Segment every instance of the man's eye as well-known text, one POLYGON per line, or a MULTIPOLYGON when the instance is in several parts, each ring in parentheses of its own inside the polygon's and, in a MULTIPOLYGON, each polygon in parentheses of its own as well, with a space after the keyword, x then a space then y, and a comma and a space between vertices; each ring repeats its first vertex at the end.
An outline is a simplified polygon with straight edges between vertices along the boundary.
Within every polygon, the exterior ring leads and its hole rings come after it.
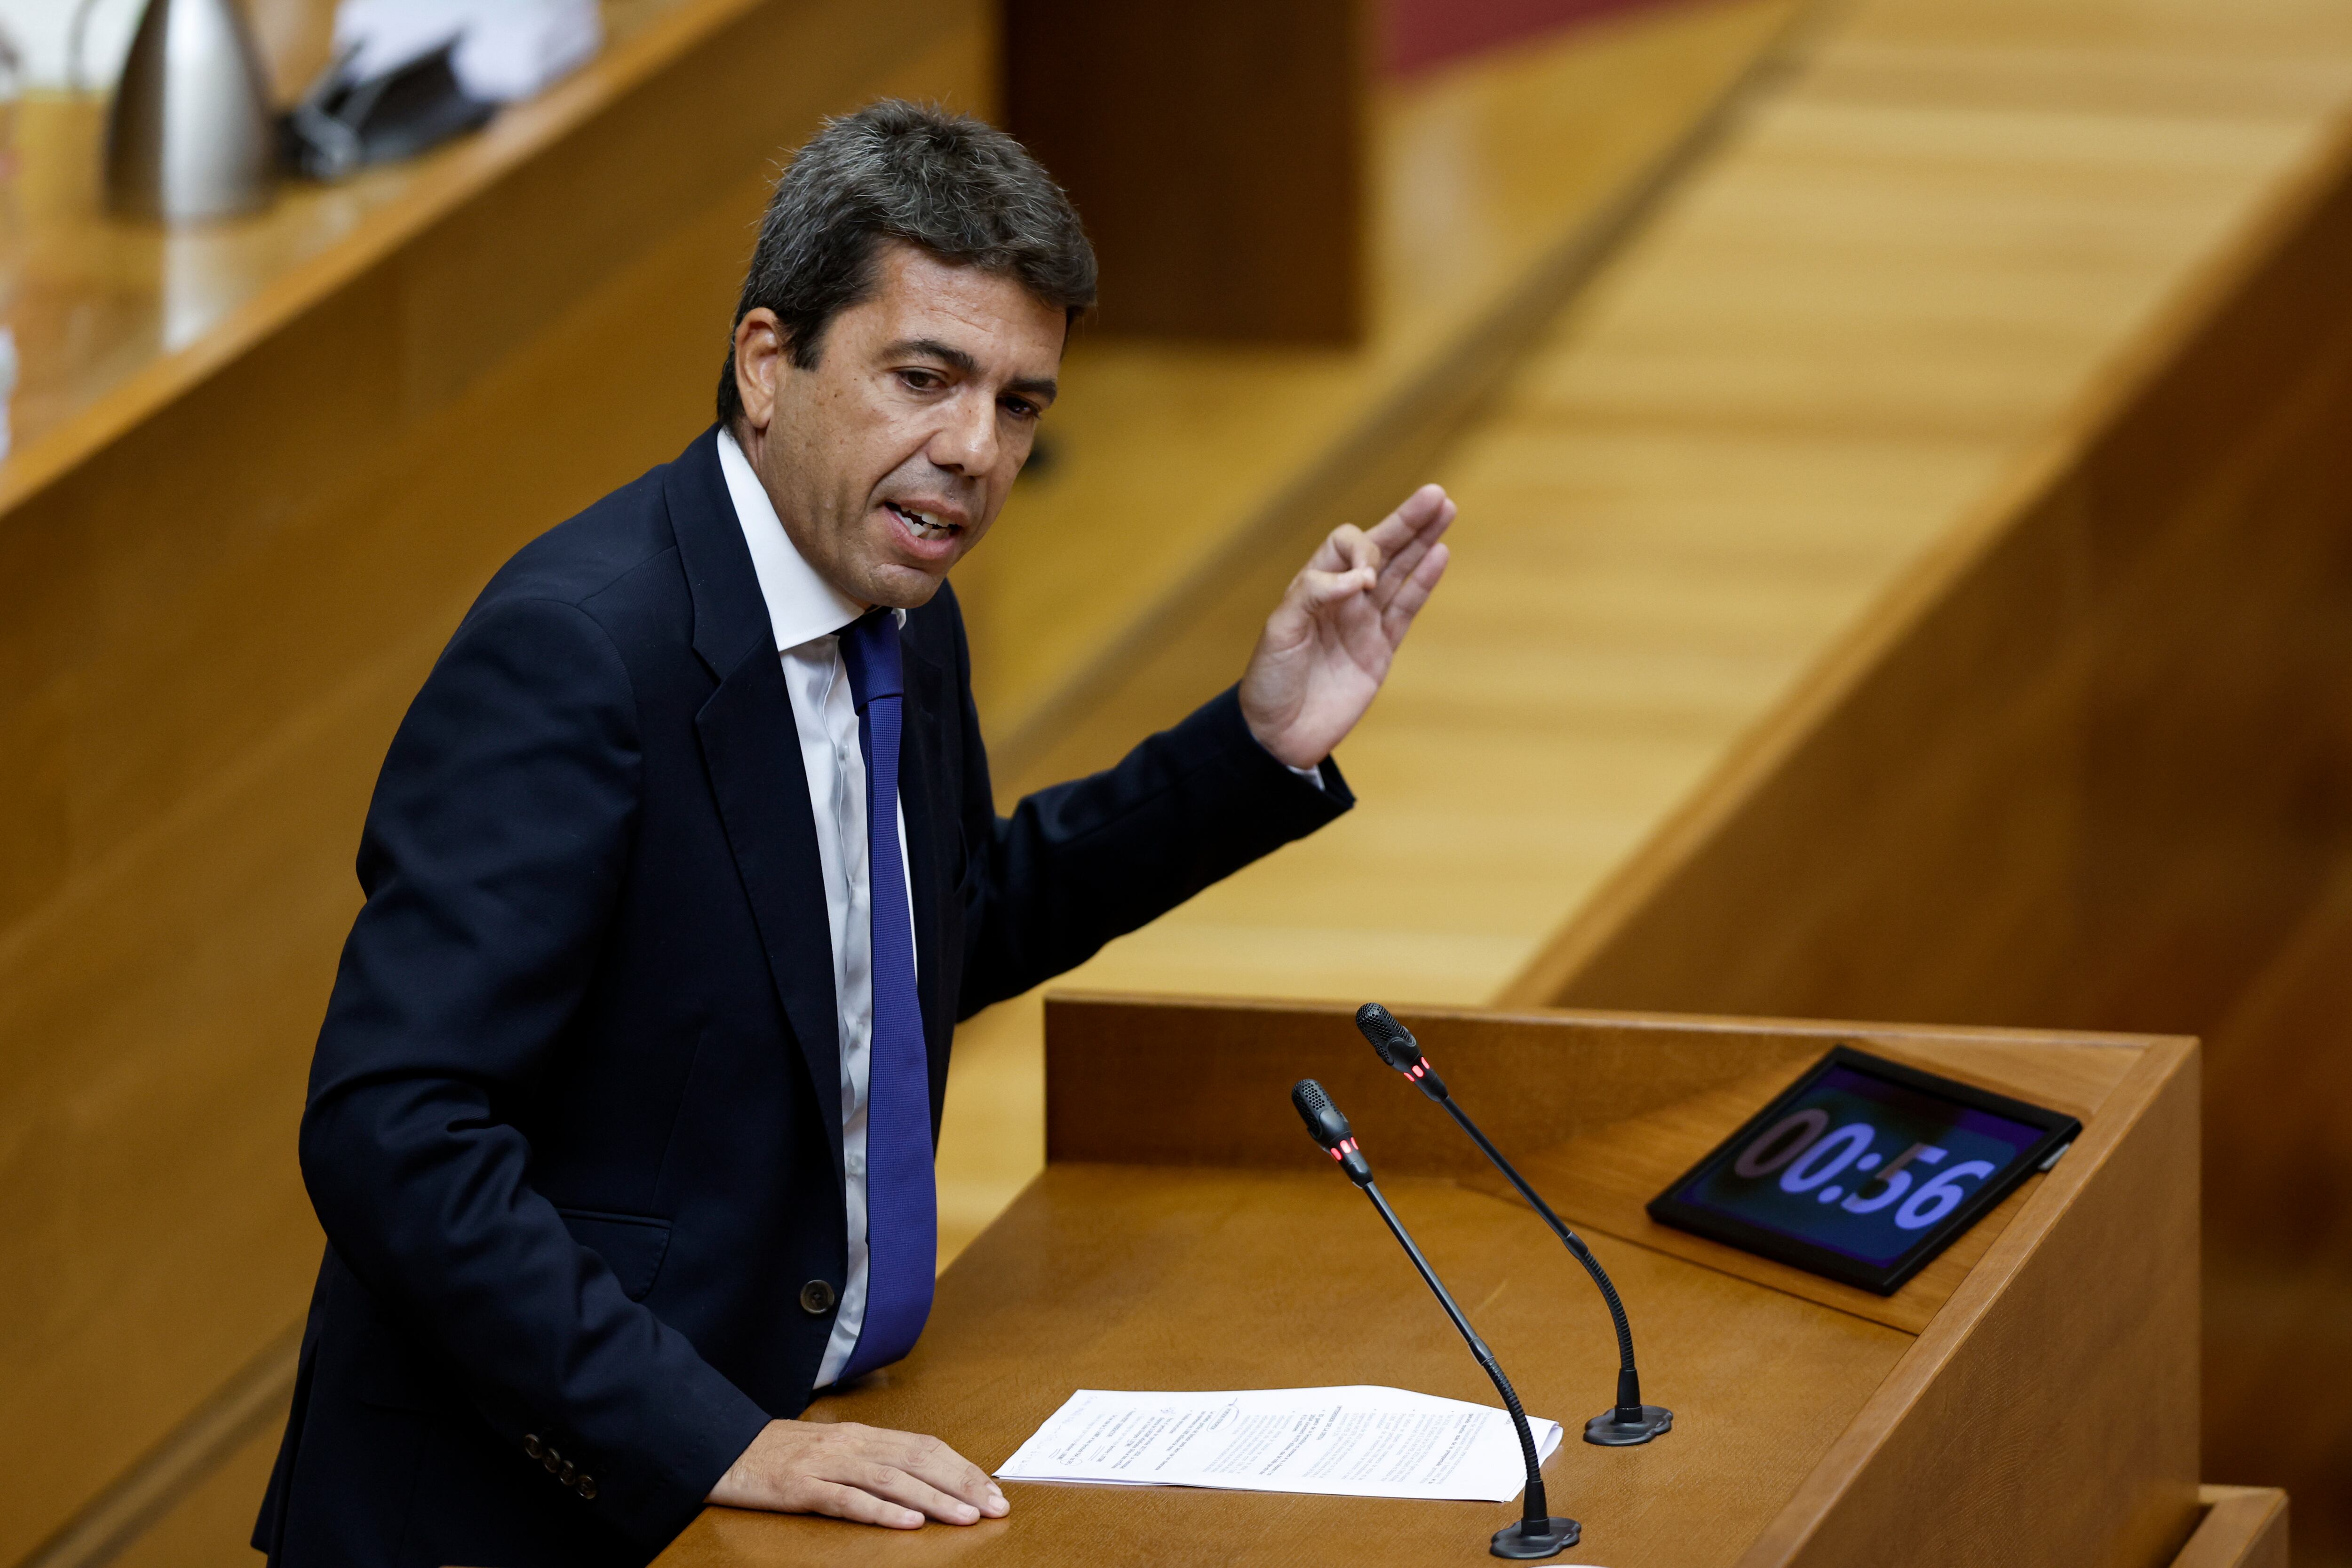
POLYGON ((937 372, 926 370, 915 369, 901 371, 902 379, 912 390, 920 391, 935 390, 944 384, 944 380, 937 372))
POLYGON ((1041 412, 1037 405, 1024 399, 1015 397, 1003 400, 1003 406, 1018 420, 1035 420, 1041 412))

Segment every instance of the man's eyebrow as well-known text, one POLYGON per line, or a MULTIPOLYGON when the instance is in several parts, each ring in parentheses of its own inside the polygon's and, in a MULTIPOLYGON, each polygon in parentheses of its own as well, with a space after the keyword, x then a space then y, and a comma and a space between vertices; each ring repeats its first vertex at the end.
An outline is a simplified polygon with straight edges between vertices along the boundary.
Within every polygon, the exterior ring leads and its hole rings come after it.
MULTIPOLYGON (((965 376, 978 375, 979 362, 968 352, 934 339, 906 340, 887 346, 882 352, 886 361, 909 357, 927 358, 944 363, 965 376)), ((1058 395, 1058 382, 1055 377, 1024 378, 1008 384, 1006 391, 1050 404, 1058 395)))
POLYGON ((978 361, 968 352, 935 340, 921 339, 903 340, 889 345, 883 351, 883 359, 893 360, 909 357, 928 358, 940 361, 968 376, 978 374, 978 361))

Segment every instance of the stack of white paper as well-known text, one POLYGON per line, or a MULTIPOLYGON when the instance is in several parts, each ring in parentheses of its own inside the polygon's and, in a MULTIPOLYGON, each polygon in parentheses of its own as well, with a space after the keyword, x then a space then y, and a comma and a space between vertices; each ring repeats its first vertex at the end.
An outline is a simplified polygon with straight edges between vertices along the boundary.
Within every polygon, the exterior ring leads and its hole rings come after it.
MULTIPOLYGON (((995 1473, 1001 1479, 1166 1485, 1404 1499, 1508 1501, 1524 1489, 1525 1469, 1514 1426, 1503 1409, 1381 1386, 1356 1385, 1265 1391, 1165 1393, 1078 1391, 995 1473)), ((1530 1417, 1539 1458, 1549 1458, 1562 1439, 1558 1423, 1530 1417)))

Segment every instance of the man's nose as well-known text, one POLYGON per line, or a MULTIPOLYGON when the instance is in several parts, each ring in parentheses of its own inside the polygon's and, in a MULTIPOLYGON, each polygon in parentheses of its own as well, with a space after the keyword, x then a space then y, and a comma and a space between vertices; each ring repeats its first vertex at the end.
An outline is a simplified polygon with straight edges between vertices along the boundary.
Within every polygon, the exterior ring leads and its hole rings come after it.
POLYGON ((929 455, 937 465, 975 476, 990 472, 997 462, 999 444, 993 398, 974 393, 956 399, 950 407, 945 423, 934 435, 929 455))

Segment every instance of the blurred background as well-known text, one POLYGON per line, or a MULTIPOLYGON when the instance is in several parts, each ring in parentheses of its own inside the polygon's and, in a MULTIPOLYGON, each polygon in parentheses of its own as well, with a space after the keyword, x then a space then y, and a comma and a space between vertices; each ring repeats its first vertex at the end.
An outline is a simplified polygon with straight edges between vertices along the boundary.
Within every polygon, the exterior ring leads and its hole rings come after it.
MULTIPOLYGON (((821 118, 888 93, 936 99, 1010 125, 1072 191, 1103 256, 1103 308, 1069 350, 1063 397, 991 543, 958 572, 1000 799, 1104 763, 1234 678, 1271 600, 1318 536, 1436 477, 1461 501, 1454 568, 1370 720, 1339 754, 1360 809, 1107 951, 1067 983, 1101 988, 2177 1031, 2205 1041, 2205 1477, 2290 1488, 2298 1568, 2352 1563, 2352 8, 2334 0, 0 0, 0 1564, 244 1564, 320 1243, 293 1160, 307 1057, 357 893, 351 868, 366 796, 394 725, 474 592, 521 542, 679 449, 703 427, 765 184, 821 118)), ((1043 1164, 1041 1005, 1032 995, 962 1027, 940 1155, 943 1267, 1043 1164)))

